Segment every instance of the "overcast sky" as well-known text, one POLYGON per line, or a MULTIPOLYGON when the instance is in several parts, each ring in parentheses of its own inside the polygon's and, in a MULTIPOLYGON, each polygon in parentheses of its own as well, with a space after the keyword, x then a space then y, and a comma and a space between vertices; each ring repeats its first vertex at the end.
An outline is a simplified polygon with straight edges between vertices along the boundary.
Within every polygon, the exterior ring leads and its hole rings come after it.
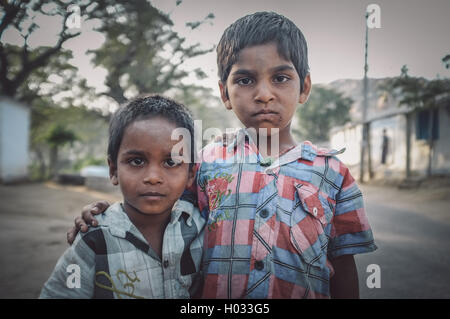
MULTIPOLYGON (((411 74, 434 78, 438 73, 442 76, 450 75, 443 67, 441 60, 446 54, 450 54, 450 0, 419 1, 415 0, 362 1, 358 0, 297 1, 293 0, 231 0, 226 1, 196 0, 185 0, 179 8, 173 10, 172 17, 175 22, 202 18, 210 12, 215 14, 214 25, 204 25, 200 31, 189 33, 189 38, 207 45, 217 44, 225 28, 241 16, 258 11, 274 11, 284 15, 293 21, 303 32, 308 42, 310 67, 313 83, 324 83, 343 78, 362 78, 364 61, 365 11, 368 4, 374 3, 379 5, 381 10, 381 29, 370 29, 368 58, 369 66, 369 77, 382 77, 399 75, 401 66, 407 64, 411 74)), ((200 58, 213 79, 213 86, 217 82, 215 54, 211 52, 209 56, 200 58)), ((170 10, 171 1, 154 1, 154 3, 165 11, 170 10)), ((180 22, 176 27, 183 27, 180 22)))
MULTIPOLYGON (((363 78, 365 21, 364 16, 367 5, 372 3, 379 4, 381 11, 381 28, 369 30, 369 50, 368 55, 369 69, 368 76, 376 78, 399 75, 402 64, 407 64, 411 75, 433 78, 438 75, 450 77, 450 72, 444 68, 441 60, 446 54, 450 54, 450 0, 387 0, 371 1, 349 0, 320 0, 316 1, 290 0, 184 0, 180 6, 175 7, 175 0, 153 0, 153 4, 164 12, 169 13, 174 23, 174 29, 190 43, 200 42, 206 49, 217 44, 225 28, 237 19, 247 14, 259 11, 274 11, 284 15, 293 21, 303 31, 308 43, 311 74, 313 83, 327 83, 337 79, 363 78), (211 12, 216 16, 210 23, 206 23, 196 30, 191 30, 185 26, 186 22, 200 20, 211 12)), ((79 68, 81 75, 86 77, 91 84, 101 89, 105 74, 104 70, 92 68, 89 57, 85 55, 86 50, 98 48, 104 39, 100 34, 90 31, 92 24, 83 22, 82 27, 83 35, 71 40, 64 46, 73 50, 75 57, 74 62, 79 68)), ((218 96, 216 56, 212 53, 187 61, 185 67, 189 69, 202 68, 209 77, 198 83, 212 88, 218 96)), ((59 30, 59 25, 49 23, 42 26, 34 41, 40 44, 55 41, 51 35, 59 30)), ((7 35, 10 41, 15 35, 7 35)))

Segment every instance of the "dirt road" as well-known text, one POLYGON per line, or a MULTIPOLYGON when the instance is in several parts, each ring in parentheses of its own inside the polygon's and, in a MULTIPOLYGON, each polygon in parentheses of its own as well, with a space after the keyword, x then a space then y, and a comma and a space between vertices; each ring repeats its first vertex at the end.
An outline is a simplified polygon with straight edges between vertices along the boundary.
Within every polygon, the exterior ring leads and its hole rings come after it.
MULTIPOLYGON (((364 186, 363 190, 368 216, 379 248, 375 253, 356 256, 359 272, 361 298, 450 298, 450 290, 446 287, 449 281, 450 253, 447 242, 450 237, 450 187, 430 187, 420 190, 400 191, 394 187, 364 186), (366 284, 367 274, 366 269, 369 264, 379 264, 381 271, 381 288, 369 289, 366 284)), ((67 247, 66 240, 66 231, 73 223, 73 217, 79 215, 83 206, 93 201, 105 199, 111 202, 119 200, 120 196, 91 191, 83 187, 64 187, 53 184, 24 184, 11 186, 0 185, 0 298, 37 298, 43 284, 49 276, 58 258, 67 247)))
POLYGON ((0 272, 0 298, 35 298, 39 295, 42 285, 48 278, 55 265, 58 258, 68 246, 66 242, 66 231, 73 223, 74 216, 79 215, 83 206, 91 202, 103 199, 113 202, 121 198, 110 194, 94 192, 83 187, 64 187, 50 183, 48 184, 30 184, 6 186, 0 184, 0 272))

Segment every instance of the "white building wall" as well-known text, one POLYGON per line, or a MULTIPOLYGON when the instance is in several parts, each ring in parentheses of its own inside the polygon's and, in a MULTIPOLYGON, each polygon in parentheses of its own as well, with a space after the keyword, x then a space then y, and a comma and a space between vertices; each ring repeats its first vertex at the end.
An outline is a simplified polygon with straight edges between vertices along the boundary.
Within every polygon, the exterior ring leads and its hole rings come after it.
POLYGON ((439 110, 439 140, 435 141, 432 167, 432 173, 437 174, 441 173, 450 174, 450 107, 441 107, 439 110))
POLYGON ((373 170, 383 168, 396 171, 401 170, 405 170, 406 166, 406 160, 405 156, 406 152, 406 119, 404 115, 398 115, 386 118, 375 121, 371 123, 371 129, 370 133, 371 141, 371 149, 373 170), (386 129, 386 134, 389 141, 385 166, 381 164, 383 129, 386 129))
POLYGON ((360 159, 360 155, 362 135, 362 126, 358 124, 359 125, 348 125, 339 129, 333 130, 330 134, 330 147, 334 149, 339 150, 343 148, 346 148, 345 152, 337 157, 345 164, 350 167, 357 165, 359 165, 360 159))
POLYGON ((29 146, 30 109, 16 102, 0 96, 0 182, 10 182, 26 178, 28 174, 29 156, 28 150, 29 146))
MULTIPOLYGON (((404 178, 406 171, 406 118, 405 114, 399 114, 394 116, 372 121, 370 125, 371 152, 372 160, 372 169, 375 174, 375 178, 404 178), (381 165, 381 155, 382 135, 383 129, 386 129, 389 140, 389 147, 386 164, 381 165)), ((333 129, 330 135, 330 143, 332 148, 339 149, 346 146, 346 152, 338 157, 346 164, 351 167, 358 166, 360 159, 361 129, 361 125, 348 125, 346 126, 333 129)), ((450 109, 447 107, 441 107, 439 111, 439 139, 435 141, 432 163, 432 174, 450 174, 450 109)), ((414 175, 425 176, 427 172, 429 151, 428 141, 416 139, 416 127, 415 123, 416 119, 413 117, 411 125, 411 135, 410 164, 411 170, 414 175)))

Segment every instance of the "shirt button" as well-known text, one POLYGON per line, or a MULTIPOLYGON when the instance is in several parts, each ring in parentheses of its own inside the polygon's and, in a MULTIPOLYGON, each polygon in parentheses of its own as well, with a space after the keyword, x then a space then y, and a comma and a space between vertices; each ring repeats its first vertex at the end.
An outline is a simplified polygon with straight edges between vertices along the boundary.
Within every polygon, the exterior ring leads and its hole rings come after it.
POLYGON ((262 210, 260 214, 261 217, 263 218, 267 218, 268 216, 268 211, 266 210, 262 210))
POLYGON ((255 263, 255 269, 259 271, 263 270, 264 268, 264 262, 261 260, 257 261, 255 263))
POLYGON ((164 268, 167 268, 169 265, 169 261, 168 260, 164 260, 163 265, 164 268))
POLYGON ((316 218, 318 212, 317 207, 314 207, 313 210, 313 214, 316 218))

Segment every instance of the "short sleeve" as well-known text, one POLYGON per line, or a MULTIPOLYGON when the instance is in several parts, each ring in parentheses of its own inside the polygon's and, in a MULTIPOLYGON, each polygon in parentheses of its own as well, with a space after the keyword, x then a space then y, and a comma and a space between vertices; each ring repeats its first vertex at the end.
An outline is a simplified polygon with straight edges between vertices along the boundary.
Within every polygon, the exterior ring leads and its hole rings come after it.
POLYGON ((332 259, 342 255, 366 253, 371 252, 377 249, 369 222, 367 218, 364 206, 363 196, 353 177, 351 175, 347 167, 340 162, 343 177, 340 191, 336 194, 336 200, 335 213, 332 222, 330 238, 328 249, 328 256, 332 259))
POLYGON ((59 259, 50 277, 44 285, 41 291, 39 298, 46 299, 71 299, 92 298, 94 293, 95 254, 89 246, 81 238, 81 234, 79 234, 71 247, 67 249, 59 259))

